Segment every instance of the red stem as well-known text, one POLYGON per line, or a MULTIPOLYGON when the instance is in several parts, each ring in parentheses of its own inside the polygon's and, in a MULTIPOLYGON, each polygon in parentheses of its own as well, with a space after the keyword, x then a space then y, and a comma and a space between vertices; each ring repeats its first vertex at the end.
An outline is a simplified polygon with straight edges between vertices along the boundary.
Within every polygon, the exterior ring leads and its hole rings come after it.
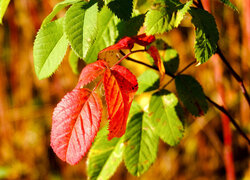
MULTIPOLYGON (((112 66, 119 64, 122 60, 123 60, 127 58, 129 57, 127 56, 131 56, 129 55, 140 52, 144 52, 147 50, 144 49, 142 50, 138 50, 132 51, 125 55, 117 62, 112 66)), ((112 69, 112 68, 111 67, 111 69, 112 69)))
MULTIPOLYGON (((227 180, 235 180, 235 171, 233 158, 232 147, 232 135, 230 125, 230 121, 228 117, 223 113, 221 111, 220 116, 222 121, 223 137, 224 143, 223 148, 224 164, 225 162, 226 174, 227 180)), ((223 68, 219 61, 219 57, 216 53, 216 55, 212 56, 211 61, 213 62, 214 68, 214 74, 216 85, 217 91, 219 94, 221 98, 221 105, 225 107, 226 109, 225 96, 225 89, 223 83, 223 68)), ((210 2, 209 0, 202 0, 204 9, 211 13, 210 2)))

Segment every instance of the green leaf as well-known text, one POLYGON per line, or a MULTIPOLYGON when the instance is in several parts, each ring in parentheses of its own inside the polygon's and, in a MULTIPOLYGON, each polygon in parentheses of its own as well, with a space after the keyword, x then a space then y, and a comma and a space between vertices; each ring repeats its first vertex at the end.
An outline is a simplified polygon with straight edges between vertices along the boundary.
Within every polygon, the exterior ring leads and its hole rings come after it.
POLYGON ((178 115, 179 109, 178 100, 176 96, 172 93, 166 90, 161 90, 161 91, 154 93, 151 98, 149 108, 150 115, 152 119, 152 123, 155 129, 155 132, 159 135, 162 140, 172 146, 177 145, 180 141, 183 136, 184 130, 182 122, 179 116, 178 115))
POLYGON ((43 26, 50 22, 56 15, 59 11, 67 6, 68 6, 81 1, 82 0, 67 0, 60 2, 57 4, 56 5, 53 9, 53 11, 43 20, 42 25, 43 26))
POLYGON ((207 61, 216 51, 217 49, 217 43, 219 39, 219 34, 217 29, 215 20, 213 16, 211 14, 204 10, 195 8, 191 8, 190 11, 189 11, 192 17, 192 22, 194 25, 196 30, 195 31, 196 38, 195 43, 195 56, 198 62, 203 63, 207 61))
POLYGON ((143 111, 140 106, 136 101, 133 101, 131 105, 130 112, 129 110, 129 115, 128 119, 129 119, 136 114, 142 112, 143 111))
POLYGON ((154 3, 157 4, 161 4, 163 6, 167 6, 174 7, 178 5, 182 5, 181 4, 179 0, 155 0, 154 3))
POLYGON ((151 45, 152 45, 156 46, 158 50, 166 50, 169 46, 168 45, 164 40, 160 39, 156 39, 151 45))
POLYGON ((67 49, 68 43, 68 42, 64 33, 63 32, 63 19, 59 19, 57 20, 49 23, 45 26, 41 28, 37 34, 34 44, 33 54, 34 60, 35 71, 39 79, 43 79, 49 77, 57 69, 61 62, 62 61, 67 49))
POLYGON ((125 152, 124 157, 125 164, 128 170, 132 175, 139 176, 148 170, 151 165, 155 160, 156 159, 159 139, 157 135, 154 134, 150 120, 147 113, 143 112, 142 112, 135 114, 130 120, 127 126, 127 127, 124 139, 125 148, 125 152))
POLYGON ((183 19, 185 15, 188 11, 189 10, 191 5, 193 4, 193 0, 191 0, 189 1, 183 5, 178 6, 177 9, 178 9, 176 15, 174 23, 174 27, 178 27, 181 22, 183 19))
MULTIPOLYGON (((169 45, 162 40, 161 39, 157 39, 152 45, 156 46, 158 50, 164 50, 163 53, 164 51, 163 58, 161 55, 161 58, 163 62, 165 69, 166 73, 174 74, 177 70, 179 66, 179 56, 177 51, 169 46, 169 45)), ((155 67, 154 61, 152 57, 150 55, 146 55, 147 57, 147 58, 151 64, 152 65, 155 67)))
POLYGON ((141 27, 143 26, 145 15, 143 14, 144 15, 140 15, 133 17, 130 19, 126 21, 122 21, 118 23, 117 27, 119 32, 119 36, 118 36, 117 40, 119 40, 125 36, 129 36, 129 37, 137 35, 138 32, 141 27))
POLYGON ((0 0, 0 24, 2 24, 2 19, 6 11, 9 4, 10 0, 0 0))
POLYGON ((106 5, 112 1, 114 0, 104 0, 105 5, 106 5))
POLYGON ((72 48, 76 54, 80 57, 84 59, 95 40, 97 32, 97 21, 98 7, 98 3, 92 3, 92 0, 88 3, 84 2, 80 2, 75 4, 70 7, 66 13, 65 22, 65 32, 72 48))
POLYGON ((146 15, 145 21, 146 31, 147 34, 161 34, 168 31, 172 30, 174 28, 178 27, 181 21, 183 20, 184 16, 187 12, 192 4, 192 0, 190 1, 189 1, 185 4, 173 3, 169 3, 172 1, 166 1, 166 6, 168 7, 161 7, 160 9, 156 9, 150 10, 149 11, 146 15))
POLYGON ((165 69, 165 71, 171 74, 173 74, 177 71, 179 64, 179 57, 178 53, 175 49, 169 48, 167 48, 164 53, 165 53, 163 58, 163 62, 165 69))
POLYGON ((87 166, 87 171, 89 179, 94 180, 96 179, 101 180, 105 180, 110 178, 114 173, 117 168, 121 162, 124 149, 123 139, 113 138, 112 140, 108 141, 107 136, 108 132, 107 127, 103 127, 98 133, 94 143, 88 155, 87 166))
POLYGON ((153 70, 146 70, 143 74, 138 77, 138 89, 137 94, 141 94, 141 93, 155 90, 159 88, 160 84, 159 75, 153 70))
POLYGON ((72 70, 74 74, 79 74, 78 67, 78 59, 79 61, 78 56, 74 53, 75 52, 71 50, 69 56, 69 63, 72 70))
POLYGON ((116 27, 119 22, 118 18, 107 8, 109 7, 104 6, 98 16, 98 24, 97 28, 98 30, 95 41, 94 42, 90 48, 86 56, 85 61, 85 62, 90 63, 96 61, 99 51, 109 46, 114 44, 118 36, 118 32, 117 27, 116 27))
POLYGON ((236 6, 232 3, 231 2, 230 0, 220 0, 221 2, 233 9, 233 10, 238 12, 238 10, 236 6))
POLYGON ((181 100, 186 108, 187 108, 189 112, 196 116, 198 116, 202 115, 207 112, 208 108, 208 106, 205 95, 201 86, 192 76, 186 75, 180 75, 176 77, 175 82, 178 95, 181 100))
POLYGON ((108 6, 113 13, 119 18, 123 20, 127 20, 131 17, 133 6, 133 0, 115 0, 111 1, 108 5, 108 6))

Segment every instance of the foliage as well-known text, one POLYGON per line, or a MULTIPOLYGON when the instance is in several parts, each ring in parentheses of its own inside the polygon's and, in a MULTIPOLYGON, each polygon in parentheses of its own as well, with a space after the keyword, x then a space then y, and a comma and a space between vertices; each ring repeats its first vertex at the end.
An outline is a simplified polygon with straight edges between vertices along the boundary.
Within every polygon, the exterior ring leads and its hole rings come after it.
MULTIPOLYGON (((77 73, 78 57, 88 64, 82 70, 76 87, 70 92, 65 95, 54 110, 52 119, 51 142, 51 147, 60 159, 72 165, 77 164, 90 149, 88 157, 88 174, 91 179, 107 179, 111 177, 123 159, 130 174, 140 176, 147 171, 156 159, 159 139, 171 146, 176 146, 184 136, 184 120, 181 102, 194 117, 204 115, 207 111, 208 107, 204 93, 200 84, 191 76, 175 74, 179 65, 179 57, 176 50, 168 47, 161 49, 152 43, 160 39, 158 35, 166 33, 179 26, 187 14, 191 16, 195 31, 195 56, 198 63, 205 63, 216 52, 219 35, 213 16, 205 10, 196 8, 191 0, 183 4, 177 0, 159 0, 154 2, 154 7, 144 14, 137 10, 133 0, 127 1, 120 0, 102 1, 93 0, 89 1, 66 0, 57 4, 53 10, 45 19, 41 28, 37 34, 34 45, 34 62, 36 74, 40 80, 52 75, 61 63, 69 45, 72 48, 69 61, 73 71, 77 73), (118 64, 127 59, 131 60, 130 55, 138 52, 149 53, 153 65, 146 65, 159 72, 159 74, 152 70, 148 70, 138 77, 138 83, 136 77, 130 70, 118 64), (148 108, 143 109, 138 105, 132 104, 134 97, 151 91, 148 108), (175 80, 178 96, 161 86, 167 73, 175 80), (104 106, 107 110, 109 125, 100 129, 104 106), (66 11, 65 17, 50 22, 60 10, 67 6, 71 6, 66 11), (138 34, 139 29, 144 25, 145 33, 138 34), (101 99, 102 91, 104 91, 105 104, 103 105, 101 99), (140 46, 139 50, 133 49, 140 46)), ((235 7, 229 1, 221 1, 233 8, 235 7)), ((140 60, 141 64, 145 63, 140 60)))
POLYGON ((156 134, 165 142, 172 146, 177 145, 180 141, 183 136, 183 132, 184 130, 180 117, 178 110, 178 100, 176 96, 172 93, 166 90, 161 90, 161 91, 154 93, 152 96, 149 107, 150 116, 152 116, 152 119, 153 125, 155 129, 156 134))
POLYGON ((125 146, 124 157, 125 164, 127 168, 130 173, 136 176, 139 176, 148 170, 148 169, 155 160, 157 156, 157 152, 159 139, 157 135, 154 132, 154 130, 151 124, 150 118, 147 112, 143 112, 141 109, 141 112, 135 113, 131 118, 127 126, 127 130, 124 137, 124 142, 125 146))
POLYGON ((64 23, 65 32, 72 48, 77 55, 82 58, 85 58, 89 50, 90 45, 94 42, 95 38, 95 35, 97 31, 97 19, 98 7, 97 3, 93 4, 89 4, 85 2, 80 2, 71 6, 68 10, 65 16, 65 25, 64 23))
POLYGON ((204 115, 207 111, 208 107, 204 93, 201 86, 200 85, 193 77, 186 75, 181 75, 177 76, 175 81, 176 85, 176 87, 179 97, 182 101, 185 106, 189 111, 191 113, 195 116, 197 116, 204 115))
POLYGON ((149 10, 149 11, 146 15, 145 23, 146 29, 146 33, 149 34, 157 34, 157 33, 161 34, 168 31, 172 30, 174 28, 178 27, 181 22, 183 19, 189 8, 192 3, 192 1, 188 2, 184 5, 178 2, 170 1, 161 1, 164 6, 157 9, 149 10))
POLYGON ((238 11, 237 7, 232 3, 231 2, 230 0, 220 0, 221 2, 225 4, 231 8, 236 11, 238 11))
POLYGON ((34 57, 35 70, 39 79, 43 79, 48 77, 54 73, 62 61, 67 49, 68 43, 66 36, 63 31, 63 19, 59 19, 57 20, 49 23, 43 27, 41 28, 36 37, 36 40, 34 44, 34 53, 33 51, 34 57))
POLYGON ((113 138, 110 142, 107 138, 108 132, 107 127, 103 127, 98 133, 94 144, 89 153, 88 158, 88 167, 87 169, 89 178, 92 179, 109 179, 114 173, 116 169, 119 165, 121 163, 124 150, 123 139, 123 138, 117 139, 119 138, 113 138))
POLYGON ((215 21, 213 16, 209 13, 207 11, 195 8, 190 8, 190 13, 192 17, 192 22, 196 28, 195 32, 196 36, 195 45, 195 56, 197 60, 201 63, 203 63, 207 61, 216 51, 217 47, 217 43, 219 38, 218 30, 217 30, 215 21))

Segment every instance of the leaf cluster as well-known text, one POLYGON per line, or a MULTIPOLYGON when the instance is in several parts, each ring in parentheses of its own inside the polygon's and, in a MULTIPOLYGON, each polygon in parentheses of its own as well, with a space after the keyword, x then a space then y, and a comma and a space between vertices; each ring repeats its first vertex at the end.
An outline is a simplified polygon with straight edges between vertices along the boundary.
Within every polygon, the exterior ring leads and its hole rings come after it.
MULTIPOLYGON (((160 35, 178 27, 187 14, 191 15, 195 31, 195 57, 198 63, 204 63, 216 52, 219 35, 214 18, 209 12, 195 7, 192 0, 182 3, 177 0, 157 0, 147 13, 140 13, 136 8, 133 0, 92 0, 88 1, 74 0, 66 0, 57 4, 53 10, 44 20, 41 28, 37 34, 34 44, 34 62, 36 74, 40 80, 52 75, 60 65, 70 44, 71 50, 69 60, 70 65, 75 73, 78 73, 77 63, 80 58, 88 64, 81 72, 78 83, 72 91, 65 95, 54 110, 51 137, 51 146, 59 158, 73 165, 79 162, 93 144, 88 156, 88 174, 91 179, 107 179, 111 177, 123 159, 126 167, 131 174, 139 176, 146 172, 156 159, 157 155, 158 145, 160 139, 172 147, 178 144, 184 135, 184 125, 183 108, 195 116, 202 116, 208 111, 208 107, 202 87, 192 76, 176 74, 179 64, 179 56, 177 51, 167 45, 162 40, 154 38, 160 35), (129 59, 129 55, 138 52, 144 52, 148 54, 150 65, 146 64, 151 70, 147 70, 137 78, 125 67, 118 65, 123 59, 129 59), (103 88, 108 115, 109 125, 98 131, 102 117, 103 106, 98 90, 101 86, 103 88), (166 73, 174 78, 176 89, 178 95, 163 88, 162 83, 166 73), (134 101, 134 96, 138 96, 146 92, 151 92, 149 104, 146 109, 141 107, 134 101), (51 21, 59 11, 70 5, 64 17, 51 21), (90 83, 94 83, 94 89, 89 89, 84 86, 90 83), (145 28, 145 33, 137 35, 141 27, 145 28), (144 49, 133 50, 135 43, 144 49), (124 54, 125 48, 130 53, 124 54)), ((224 3, 235 9, 231 2, 220 0, 224 3)))

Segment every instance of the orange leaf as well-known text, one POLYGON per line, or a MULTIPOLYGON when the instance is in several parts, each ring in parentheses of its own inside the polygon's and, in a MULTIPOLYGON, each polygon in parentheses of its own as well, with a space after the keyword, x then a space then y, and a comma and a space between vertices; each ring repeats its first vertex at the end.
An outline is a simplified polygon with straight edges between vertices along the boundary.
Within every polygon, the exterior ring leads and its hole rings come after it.
POLYGON ((147 36, 145 33, 137 36, 132 37, 132 38, 135 42, 136 43, 142 46, 146 46, 150 44, 155 41, 155 36, 151 35, 147 36))
POLYGON ((124 36, 126 37, 124 37, 119 41, 115 44, 106 48, 99 52, 99 54, 100 54, 106 51, 116 50, 125 49, 132 49, 134 45, 134 39, 133 39, 130 37, 124 36))
POLYGON ((138 89, 138 84, 136 78, 129 70, 124 67, 118 65, 114 65, 111 70, 107 69, 104 75, 104 83, 105 95, 108 108, 109 122, 109 132, 108 139, 110 140, 115 137, 120 137, 125 133, 126 125, 127 120, 132 101, 133 101, 134 95, 138 89))
POLYGON ((104 60, 99 60, 84 67, 80 75, 78 83, 76 87, 79 88, 80 88, 86 85, 94 80, 94 79, 103 74, 108 65, 107 62, 103 61, 104 60))
POLYGON ((161 77, 161 79, 162 81, 165 75, 165 68, 162 60, 161 59, 160 55, 157 48, 155 46, 151 46, 147 51, 152 57, 154 60, 155 65, 158 67, 161 77))

